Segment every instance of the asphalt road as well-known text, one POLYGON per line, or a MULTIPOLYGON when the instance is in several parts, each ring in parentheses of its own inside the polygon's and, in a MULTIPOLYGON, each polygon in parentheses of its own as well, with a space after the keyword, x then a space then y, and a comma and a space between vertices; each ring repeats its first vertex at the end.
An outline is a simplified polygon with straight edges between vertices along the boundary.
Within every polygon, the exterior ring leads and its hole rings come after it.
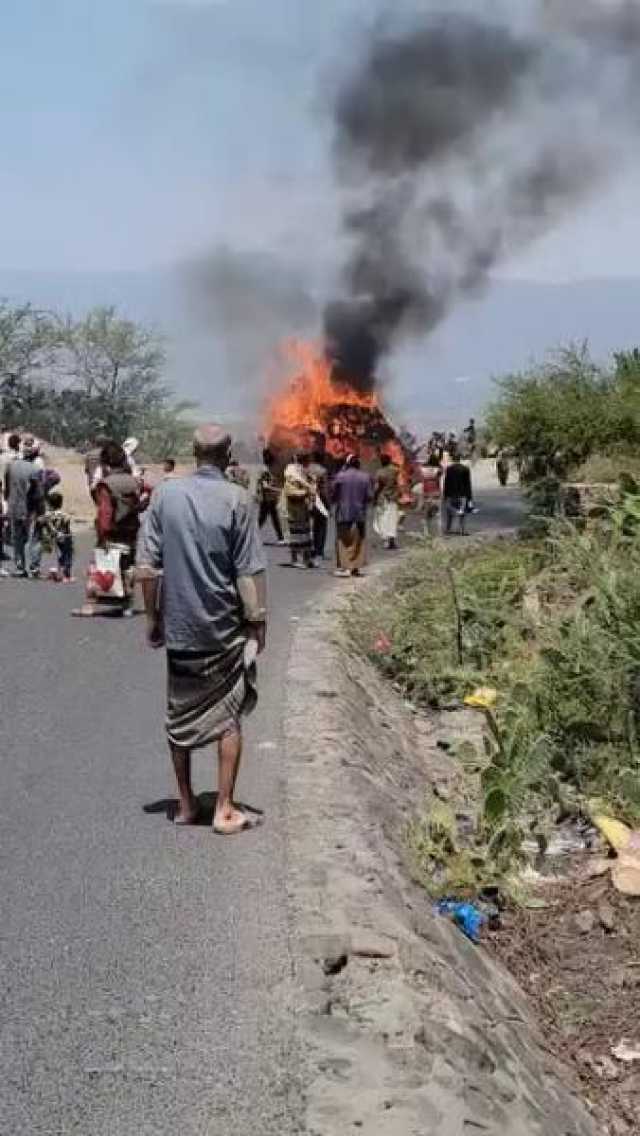
MULTIPOLYGON (((268 650, 260 666, 261 705, 247 724, 247 744, 238 797, 266 813, 263 827, 230 840, 213 836, 207 827, 176 829, 166 818, 174 790, 163 735, 164 659, 145 648, 143 620, 72 620, 68 614, 82 588, 0 579, 1 671, 0 851, 2 1007, 0 1021, 0 1133, 4 1136, 216 1136, 281 1136, 296 1131, 298 1110, 296 1046, 290 1001, 291 962, 288 944, 286 848, 283 833, 282 706, 292 623, 329 579, 327 573, 295 571, 279 565, 287 553, 270 551, 271 624, 268 650)), ((516 493, 492 490, 481 495, 483 511, 472 528, 502 527, 515 521, 519 507, 516 493)), ((195 761, 197 791, 210 791, 215 781, 212 754, 202 752, 195 761)))
MULTIPOLYGON (((283 839, 283 774, 280 756, 283 691, 292 620, 329 577, 279 566, 287 550, 271 550, 271 622, 268 651, 260 665, 261 706, 247 723, 246 755, 239 784, 239 799, 266 812, 263 827, 232 839, 213 836, 207 828, 177 829, 167 821, 167 801, 174 793, 163 734, 164 658, 143 646, 143 619, 78 621, 67 615, 81 589, 31 581, 0 580, 2 755, 0 766, 0 883, 3 900, 0 939, 2 975, 0 1127, 3 1136, 158 1136, 176 1132, 189 1136, 288 1133, 295 1114, 295 1049, 287 1007, 290 958, 287 941, 286 851, 283 839)), ((194 764, 198 791, 213 789, 213 755, 201 753, 194 764)))

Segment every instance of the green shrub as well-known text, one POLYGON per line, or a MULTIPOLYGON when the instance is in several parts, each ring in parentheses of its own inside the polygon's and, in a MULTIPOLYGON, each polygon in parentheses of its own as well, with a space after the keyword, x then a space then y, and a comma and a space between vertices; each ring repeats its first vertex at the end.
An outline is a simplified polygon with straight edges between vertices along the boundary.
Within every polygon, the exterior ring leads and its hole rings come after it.
MULTIPOLYGON (((640 820, 640 496, 628 494, 600 520, 583 528, 555 519, 545 539, 537 543, 499 541, 452 554, 423 547, 380 588, 374 604, 369 598, 356 601, 345 618, 353 640, 414 703, 435 706, 466 695, 477 685, 497 689, 496 709, 485 710, 487 722, 484 751, 477 754, 476 766, 479 824, 475 854, 486 856, 484 875, 508 870, 527 831, 544 835, 545 826, 569 812, 587 811, 589 798, 596 798, 633 824, 640 820)), ((459 858, 462 850, 456 846, 451 854, 459 858)), ((432 833, 423 842, 434 844, 432 833)))

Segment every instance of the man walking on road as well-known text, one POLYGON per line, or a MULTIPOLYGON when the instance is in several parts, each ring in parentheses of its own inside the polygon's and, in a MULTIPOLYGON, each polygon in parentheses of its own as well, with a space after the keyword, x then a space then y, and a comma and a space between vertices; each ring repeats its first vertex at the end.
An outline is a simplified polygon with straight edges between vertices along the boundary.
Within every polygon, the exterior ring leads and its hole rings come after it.
POLYGON ((261 530, 266 522, 270 517, 278 545, 285 545, 285 541, 278 509, 281 492, 281 485, 276 478, 274 454, 267 447, 263 451, 263 469, 259 475, 257 483, 258 523, 261 530))
POLYGON ((355 455, 349 455, 341 472, 337 475, 333 486, 332 499, 336 509, 336 540, 337 568, 334 574, 339 577, 359 576, 366 559, 366 527, 367 509, 371 496, 371 478, 360 469, 360 459, 355 455))
POLYGON ((232 835, 252 826, 249 816, 234 805, 234 792, 242 748, 241 717, 255 707, 257 701, 255 657, 264 649, 266 632, 265 563, 257 527, 247 492, 224 476, 230 459, 231 439, 222 427, 212 424, 198 428, 194 437, 195 473, 187 477, 162 482, 154 491, 144 527, 139 558, 150 646, 166 645, 168 665, 168 705, 166 727, 181 801, 176 824, 190 824, 198 821, 198 805, 191 786, 191 751, 217 741, 219 766, 218 790, 213 827, 218 834, 232 835))

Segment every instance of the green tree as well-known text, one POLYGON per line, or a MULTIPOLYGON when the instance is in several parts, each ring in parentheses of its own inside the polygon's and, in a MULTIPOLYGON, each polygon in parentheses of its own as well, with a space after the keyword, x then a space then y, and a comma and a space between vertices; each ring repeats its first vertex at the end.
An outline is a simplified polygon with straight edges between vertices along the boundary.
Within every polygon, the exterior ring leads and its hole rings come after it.
POLYGON ((489 408, 486 419, 488 433, 495 445, 512 449, 527 462, 531 479, 551 474, 564 477, 592 454, 624 439, 630 428, 623 415, 615 374, 596 365, 591 358, 587 345, 560 350, 543 366, 497 380, 499 394, 489 408))
POLYGON ((169 392, 160 378, 166 357, 161 339, 155 332, 127 319, 118 317, 113 307, 100 307, 93 310, 81 322, 68 322, 65 339, 69 360, 69 374, 92 405, 92 416, 102 432, 119 439, 139 428, 145 417, 164 408, 169 392))
POLYGON ((154 331, 116 314, 115 308, 96 308, 80 321, 37 310, 28 304, 15 306, 0 301, 0 418, 4 428, 25 427, 56 444, 80 447, 101 433, 122 441, 128 435, 137 434, 150 457, 163 457, 183 453, 191 427, 185 416, 194 405, 185 401, 173 405, 162 377, 165 356, 162 341, 154 331))
POLYGON ((193 421, 188 418, 189 413, 195 409, 197 404, 185 400, 175 404, 155 407, 151 414, 147 416, 140 431, 144 451, 152 460, 161 460, 171 457, 175 458, 187 456, 194 428, 193 421))
POLYGON ((48 384, 51 371, 54 369, 63 334, 62 322, 52 313, 37 310, 31 304, 11 305, 8 301, 0 300, 0 417, 4 426, 11 427, 29 419, 29 415, 37 408, 42 411, 47 396, 41 388, 48 384))

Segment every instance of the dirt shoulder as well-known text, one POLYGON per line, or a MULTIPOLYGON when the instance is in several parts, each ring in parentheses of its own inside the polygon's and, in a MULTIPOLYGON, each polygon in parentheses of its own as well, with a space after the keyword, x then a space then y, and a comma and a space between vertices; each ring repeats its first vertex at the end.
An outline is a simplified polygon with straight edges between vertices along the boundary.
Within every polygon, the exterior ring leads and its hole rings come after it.
POLYGON ((345 594, 316 604, 298 626, 289 666, 286 725, 290 875, 301 1041, 306 1051, 307 1132, 312 1136, 339 1136, 360 1129, 369 1136, 459 1136, 471 1132, 510 1136, 596 1136, 597 1126, 579 1097, 578 1078, 547 1048, 520 987, 483 947, 474 947, 456 928, 434 913, 427 894, 411 881, 403 840, 405 829, 447 772, 448 760, 438 745, 438 722, 415 718, 367 663, 351 655, 340 640, 337 615, 345 594))

